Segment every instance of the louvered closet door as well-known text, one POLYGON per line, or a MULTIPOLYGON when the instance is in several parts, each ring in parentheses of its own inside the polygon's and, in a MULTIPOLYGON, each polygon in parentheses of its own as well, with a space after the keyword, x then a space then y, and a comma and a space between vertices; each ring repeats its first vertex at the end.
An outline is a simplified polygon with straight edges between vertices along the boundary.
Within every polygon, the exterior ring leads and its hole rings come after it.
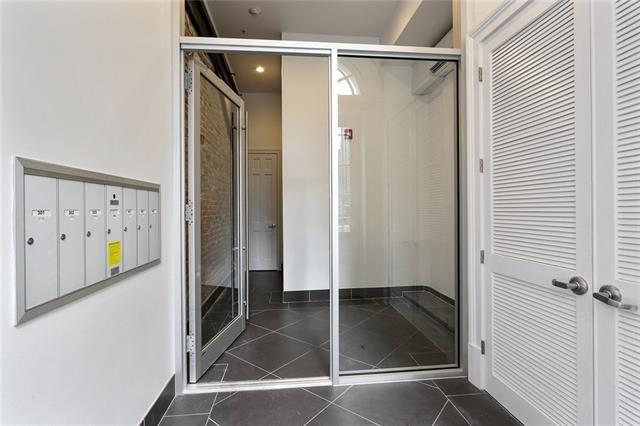
POLYGON ((635 0, 599 3, 594 6, 599 18, 595 25, 595 80, 596 132, 595 136, 596 194, 595 204, 596 224, 595 256, 597 273, 593 291, 598 291, 602 285, 611 285, 619 290, 622 303, 630 306, 611 306, 594 298, 596 367, 596 421, 600 424, 640 425, 640 312, 624 308, 640 305, 640 2, 635 0))
POLYGON ((488 391, 525 424, 590 424, 593 420, 592 298, 590 291, 582 295, 551 285, 554 278, 565 283, 576 275, 592 282, 591 160, 589 56, 589 4, 564 2, 532 2, 498 29, 483 50, 484 75, 483 90, 485 122, 483 153, 486 168, 483 175, 485 230, 483 246, 486 252, 483 273, 489 308, 487 323, 488 391))

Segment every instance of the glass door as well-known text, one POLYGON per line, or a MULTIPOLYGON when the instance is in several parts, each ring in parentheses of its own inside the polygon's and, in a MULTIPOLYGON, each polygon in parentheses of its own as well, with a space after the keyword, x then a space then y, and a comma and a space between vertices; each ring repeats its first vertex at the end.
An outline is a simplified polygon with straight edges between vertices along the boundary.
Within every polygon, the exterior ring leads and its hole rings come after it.
POLYGON ((191 83, 187 85, 188 97, 188 207, 188 283, 189 318, 188 325, 189 367, 189 382, 195 383, 202 375, 245 329, 245 314, 243 309, 245 268, 244 261, 244 205, 241 188, 244 183, 244 139, 241 134, 244 106, 242 99, 210 70, 192 58, 189 63, 189 75, 191 83))
POLYGON ((433 369, 458 368, 458 273, 457 152, 456 61, 414 60, 339 55, 337 66, 338 123, 340 135, 337 151, 337 227, 339 287, 339 373, 348 375, 433 369))

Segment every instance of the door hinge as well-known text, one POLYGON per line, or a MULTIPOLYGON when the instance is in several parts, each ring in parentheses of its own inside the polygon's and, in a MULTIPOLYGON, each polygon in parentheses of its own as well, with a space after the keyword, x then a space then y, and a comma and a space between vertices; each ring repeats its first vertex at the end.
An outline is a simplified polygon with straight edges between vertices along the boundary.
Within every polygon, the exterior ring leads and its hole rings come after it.
POLYGON ((184 216, 185 214, 185 220, 190 226, 193 222, 194 218, 193 204, 191 200, 190 201, 189 199, 185 205, 184 216))
POLYGON ((185 89, 188 93, 192 93, 193 87, 193 71, 194 70, 190 69, 185 72, 184 77, 184 83, 185 89))
POLYGON ((481 340, 481 354, 484 355, 485 353, 485 341, 483 340, 481 340))
POLYGON ((485 252, 486 251, 482 250, 480 252, 480 263, 483 264, 484 264, 485 260, 485 252))
POLYGON ((482 67, 478 67, 478 81, 481 82, 483 81, 483 69, 482 67))
POLYGON ((484 171, 484 160, 482 159, 479 160, 479 165, 480 173, 483 173, 484 171))
POLYGON ((192 334, 186 336, 186 349, 187 353, 195 353, 195 339, 194 335, 190 335, 192 334))

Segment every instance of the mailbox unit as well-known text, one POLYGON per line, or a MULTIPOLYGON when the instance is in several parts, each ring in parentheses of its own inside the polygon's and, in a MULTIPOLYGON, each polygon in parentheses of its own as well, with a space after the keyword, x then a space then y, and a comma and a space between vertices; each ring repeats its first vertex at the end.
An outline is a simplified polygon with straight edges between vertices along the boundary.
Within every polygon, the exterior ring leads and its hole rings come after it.
POLYGON ((59 228, 58 249, 60 296, 77 290, 85 286, 85 251, 84 232, 85 216, 84 193, 84 182, 62 179, 58 179, 58 220, 59 228))
POLYGON ((160 262, 160 185, 26 159, 16 158, 16 266, 17 324, 104 287, 123 278, 160 262))
POLYGON ((136 190, 131 188, 124 188, 123 191, 123 271, 128 271, 135 268, 137 265, 137 201, 136 190))

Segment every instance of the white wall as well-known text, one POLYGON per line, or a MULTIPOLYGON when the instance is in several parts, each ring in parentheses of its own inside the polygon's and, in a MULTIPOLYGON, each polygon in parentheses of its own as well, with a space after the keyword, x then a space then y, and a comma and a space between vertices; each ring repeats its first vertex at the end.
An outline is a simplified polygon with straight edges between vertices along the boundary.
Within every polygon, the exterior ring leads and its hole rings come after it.
POLYGON ((462 0, 462 10, 465 10, 462 14, 465 21, 467 31, 471 31, 492 13, 496 8, 505 3, 505 0, 462 0))
POLYGON ((302 57, 282 57, 282 146, 283 218, 283 250, 284 290, 327 289, 329 284, 329 222, 330 218, 329 189, 329 141, 328 93, 329 89, 328 58, 302 57))
POLYGON ((179 243, 173 236, 177 218, 171 208, 177 198, 170 173, 172 162, 172 117, 171 100, 172 4, 168 2, 1 2, 1 100, 0 203, 1 302, 0 325, 2 351, 1 368, 1 423, 87 424, 91 423, 138 424, 174 372, 173 317, 174 286, 179 285, 173 260, 179 258, 179 243), (14 156, 28 158, 159 183, 162 187, 162 264, 16 327, 15 318, 14 156))
POLYGON ((437 89, 426 98, 424 106, 418 111, 416 132, 418 136, 417 156, 418 162, 417 178, 418 194, 417 200, 418 280, 420 284, 427 285, 455 300, 456 255, 455 201, 457 193, 455 185, 455 139, 456 135, 455 122, 455 109, 457 94, 455 71, 452 71, 437 89))
POLYGON ((249 149, 271 149, 280 150, 282 147, 282 102, 280 93, 244 93, 243 98, 245 102, 245 107, 248 112, 249 118, 249 122, 248 145, 249 149))
POLYGON ((417 67, 409 61, 383 61, 370 59, 342 58, 340 63, 354 74, 361 92, 358 96, 339 96, 339 126, 353 128, 354 138, 350 143, 351 163, 352 222, 350 232, 340 232, 340 279, 342 288, 417 285, 429 285, 447 296, 455 297, 455 189, 454 185, 455 121, 455 79, 453 73, 429 95, 415 96, 412 92, 413 75, 417 67))
MULTIPOLYGON (((457 93, 455 71, 452 71, 440 85, 435 88, 433 92, 424 97, 424 105, 417 119, 417 128, 418 140, 417 157, 420 161, 417 176, 419 189, 418 204, 418 219, 419 251, 418 270, 419 282, 428 286, 455 300, 456 254, 455 200, 457 193, 455 186, 455 139, 456 135, 455 120, 457 93)), ((453 47, 453 31, 449 31, 435 47, 453 47)))
MULTIPOLYGON (((280 152, 280 162, 282 162, 282 100, 281 93, 257 92, 252 93, 244 93, 243 98, 245 102, 245 107, 248 112, 248 150, 276 150, 280 152)), ((277 213, 278 219, 278 225, 277 266, 279 270, 282 262, 283 243, 282 218, 282 169, 280 169, 277 184, 281 186, 277 191, 276 203, 278 204, 277 213)))
MULTIPOLYGON (((354 71, 362 93, 358 96, 340 96, 339 126, 354 128, 354 139, 351 143, 352 226, 349 233, 340 233, 340 279, 342 288, 416 285, 429 285, 451 297, 455 297, 455 241, 453 180, 455 80, 452 73, 444 85, 429 96, 412 96, 413 68, 409 62, 345 59, 340 61, 354 71)), ((317 100, 326 97, 326 87, 317 83, 318 66, 314 69, 309 58, 283 58, 283 98, 284 252, 285 290, 327 289, 329 276, 328 241, 329 225, 327 123, 326 106, 317 100)), ((449 34, 442 43, 451 43, 449 34)))
MULTIPOLYGON (((329 67, 327 58, 282 57, 282 86, 283 206, 283 275, 285 291, 329 288, 329 226, 330 220, 329 185, 329 120, 328 113, 329 67)), ((380 39, 371 37, 353 37, 299 33, 282 33, 282 40, 364 43, 378 43, 380 39)))
POLYGON ((378 37, 356 36, 333 35, 323 34, 302 33, 284 32, 280 35, 282 40, 309 41, 324 42, 347 43, 374 44, 380 44, 380 40, 378 37))

